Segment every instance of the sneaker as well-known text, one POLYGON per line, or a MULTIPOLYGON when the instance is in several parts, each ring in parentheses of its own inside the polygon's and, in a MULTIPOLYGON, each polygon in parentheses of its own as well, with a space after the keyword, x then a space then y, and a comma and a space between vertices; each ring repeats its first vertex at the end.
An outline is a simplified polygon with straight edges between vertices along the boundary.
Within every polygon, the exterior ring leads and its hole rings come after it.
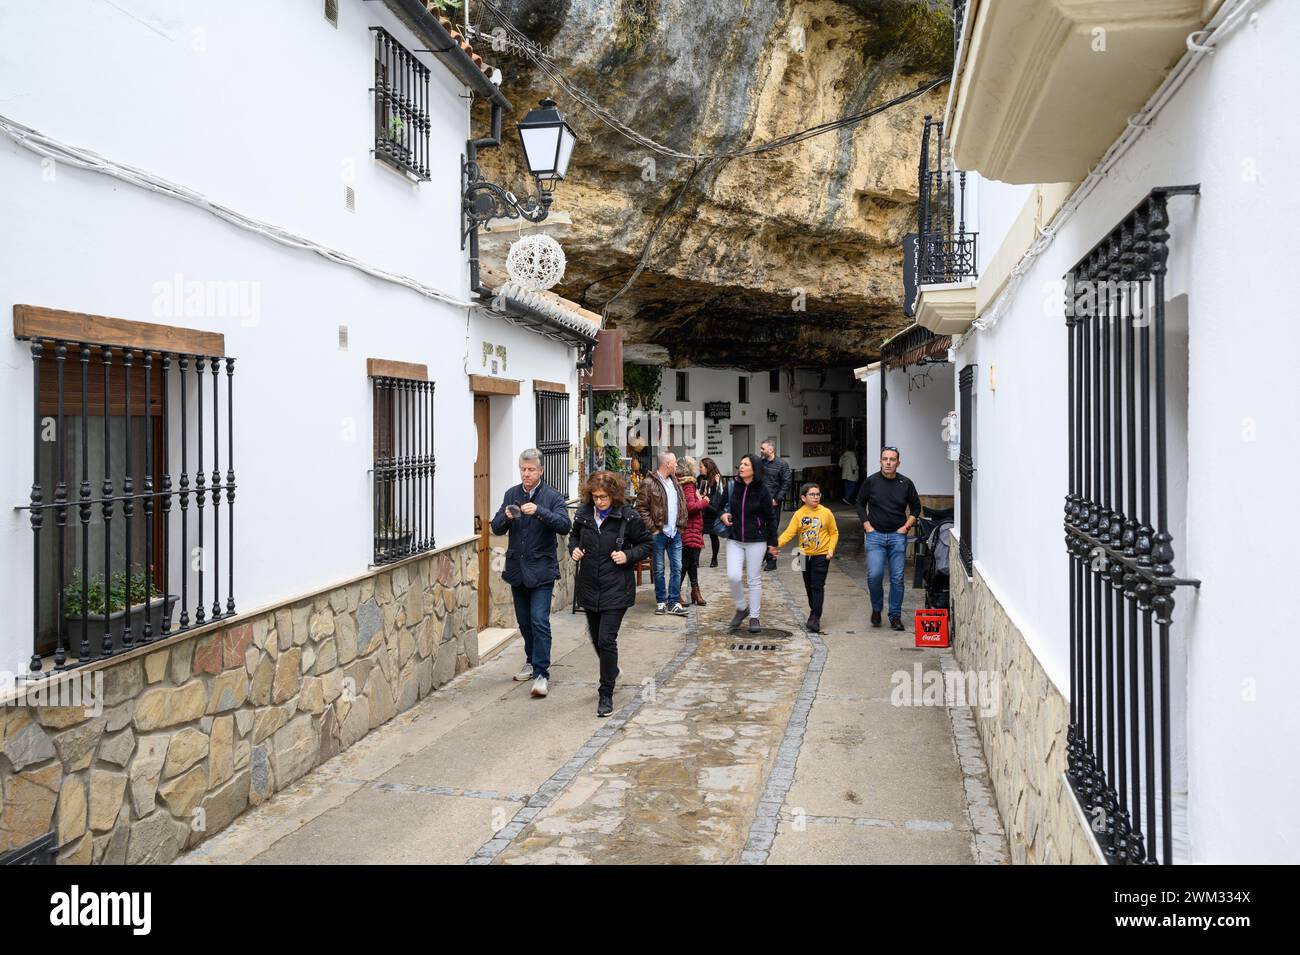
POLYGON ((902 631, 905 629, 900 616, 890 616, 890 621, 891 629, 895 631, 902 631))
POLYGON ((737 630, 748 616, 748 608, 744 608, 736 611, 728 626, 728 630, 737 630))
POLYGON ((688 616, 689 614, 688 610, 680 603, 674 603, 667 611, 668 614, 679 616, 688 616))
POLYGON ((525 663, 519 671, 514 675, 513 680, 516 682, 526 682, 534 679, 534 672, 530 663, 525 663))
POLYGON ((599 698, 596 714, 600 718, 608 717, 613 713, 612 696, 602 694, 599 698))
POLYGON ((882 622, 881 610, 872 610, 870 621, 873 627, 880 627, 882 622))
POLYGON ((548 679, 544 676, 539 676, 534 679, 531 691, 531 696, 535 698, 543 698, 547 696, 548 692, 548 679))
POLYGON ((666 603, 657 603, 655 613, 657 615, 661 615, 665 614, 666 610, 666 603))
POLYGON ((760 618, 752 617, 749 620, 749 631, 751 634, 760 632, 761 630, 760 618))

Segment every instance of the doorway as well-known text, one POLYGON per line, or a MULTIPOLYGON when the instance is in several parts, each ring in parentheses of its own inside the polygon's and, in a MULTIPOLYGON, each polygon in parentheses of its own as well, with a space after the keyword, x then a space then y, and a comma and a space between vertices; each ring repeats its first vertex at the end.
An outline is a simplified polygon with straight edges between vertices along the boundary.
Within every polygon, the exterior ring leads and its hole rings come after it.
POLYGON ((474 528, 478 536, 477 549, 479 580, 477 610, 477 625, 480 630, 489 626, 490 606, 490 522, 491 518, 490 477, 490 451, 489 396, 475 394, 474 399, 474 418, 477 441, 477 449, 474 467, 474 528))
POLYGON ((745 454, 754 452, 753 435, 753 425, 732 425, 730 429, 732 443, 733 475, 737 471, 740 459, 745 454))

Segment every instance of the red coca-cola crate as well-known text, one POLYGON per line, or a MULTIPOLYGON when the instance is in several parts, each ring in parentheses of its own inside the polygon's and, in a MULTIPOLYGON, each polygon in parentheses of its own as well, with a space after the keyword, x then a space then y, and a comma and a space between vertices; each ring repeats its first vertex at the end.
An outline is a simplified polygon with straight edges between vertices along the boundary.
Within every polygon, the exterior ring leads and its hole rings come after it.
POLYGON ((916 609, 915 614, 915 647, 936 647, 943 648, 949 646, 949 630, 948 619, 949 611, 945 609, 916 609))

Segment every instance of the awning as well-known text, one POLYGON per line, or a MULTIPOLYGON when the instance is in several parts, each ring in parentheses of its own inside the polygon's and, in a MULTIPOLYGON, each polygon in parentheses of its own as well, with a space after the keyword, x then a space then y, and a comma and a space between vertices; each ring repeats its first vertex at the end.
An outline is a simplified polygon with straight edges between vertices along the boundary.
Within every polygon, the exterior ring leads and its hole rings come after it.
POLYGON ((899 368, 920 363, 924 359, 940 359, 945 360, 952 341, 952 335, 937 336, 928 329, 914 323, 885 341, 881 348, 881 364, 887 367, 899 368))

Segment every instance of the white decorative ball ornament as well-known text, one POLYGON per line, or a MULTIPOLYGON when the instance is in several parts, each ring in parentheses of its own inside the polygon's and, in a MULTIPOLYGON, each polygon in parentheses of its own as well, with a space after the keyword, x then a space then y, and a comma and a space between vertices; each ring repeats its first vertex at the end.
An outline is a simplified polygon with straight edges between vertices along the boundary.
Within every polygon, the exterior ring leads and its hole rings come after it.
POLYGON ((531 234, 522 237, 511 245, 506 260, 506 269, 512 281, 527 289, 535 291, 549 289, 558 283, 564 276, 566 261, 564 251, 557 241, 545 234, 531 234))

